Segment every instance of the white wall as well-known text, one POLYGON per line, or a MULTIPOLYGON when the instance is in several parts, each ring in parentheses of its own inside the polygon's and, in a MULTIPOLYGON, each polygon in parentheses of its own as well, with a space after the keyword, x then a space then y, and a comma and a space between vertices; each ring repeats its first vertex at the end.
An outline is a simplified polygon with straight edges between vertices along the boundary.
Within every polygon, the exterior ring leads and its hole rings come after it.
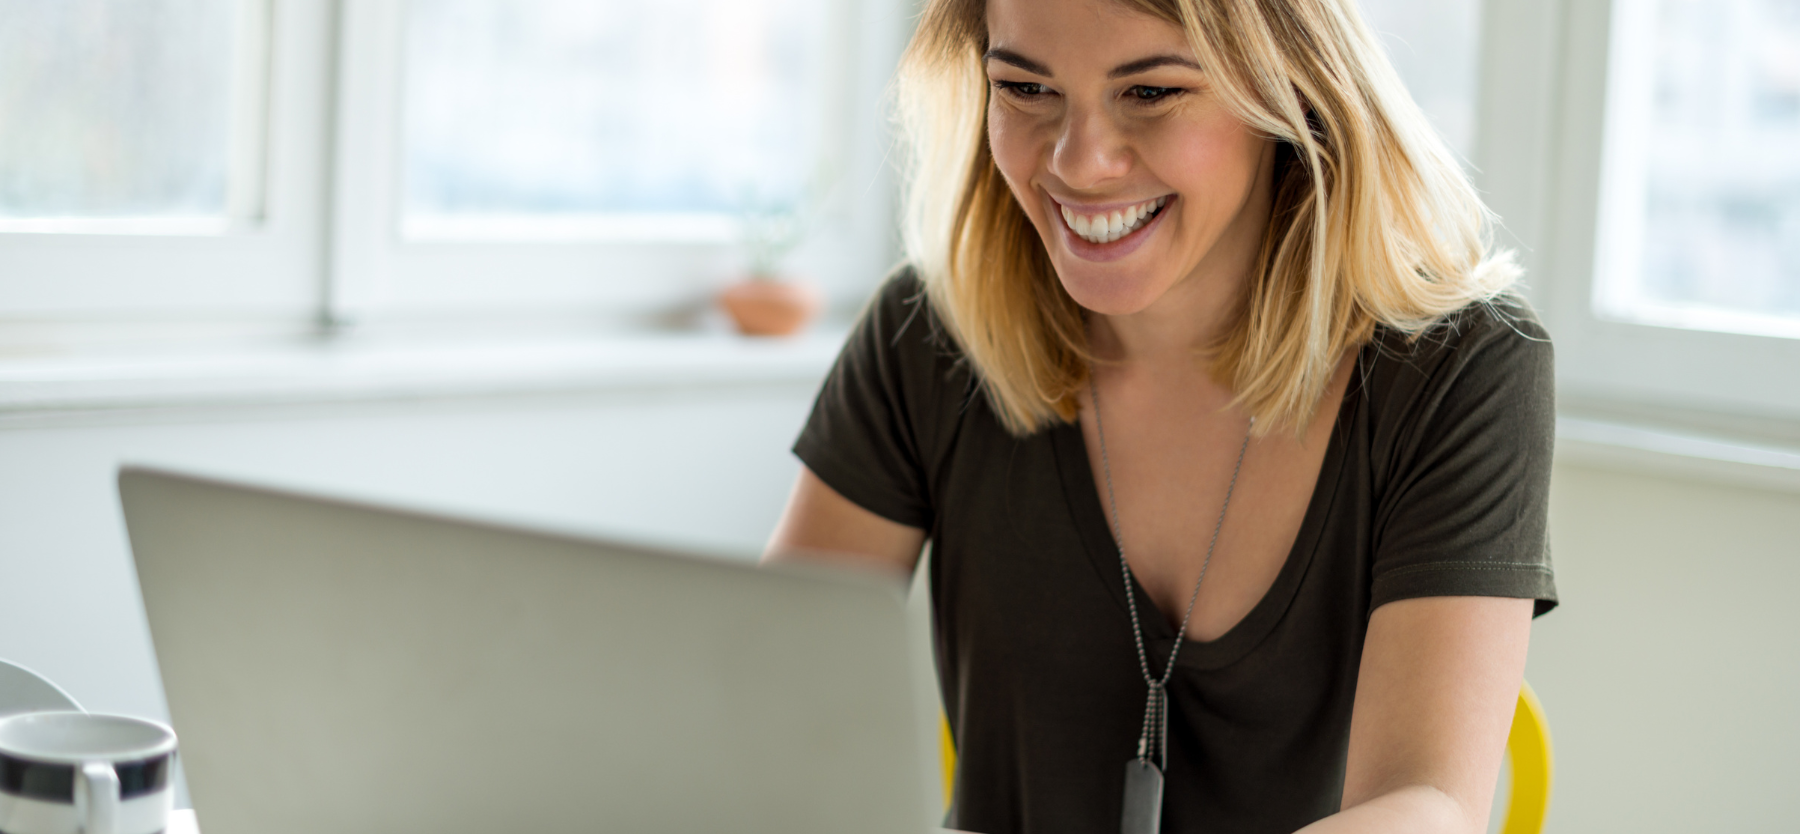
POLYGON ((1550 524, 1562 607, 1536 622, 1527 675, 1544 702, 1556 752, 1555 786, 1547 829, 1552 834, 1800 831, 1800 811, 1790 798, 1800 781, 1800 494, 1749 489, 1563 464, 1555 470, 1550 524))

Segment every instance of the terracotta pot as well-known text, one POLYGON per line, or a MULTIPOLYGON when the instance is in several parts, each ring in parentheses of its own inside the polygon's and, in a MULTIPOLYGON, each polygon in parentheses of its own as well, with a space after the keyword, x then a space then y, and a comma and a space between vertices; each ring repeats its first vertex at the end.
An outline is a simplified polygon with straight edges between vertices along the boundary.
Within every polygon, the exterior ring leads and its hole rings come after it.
POLYGON ((740 333, 756 336, 786 336, 800 331, 821 310, 823 298, 817 289, 808 284, 767 280, 749 279, 727 287, 719 296, 719 302, 731 317, 740 333))

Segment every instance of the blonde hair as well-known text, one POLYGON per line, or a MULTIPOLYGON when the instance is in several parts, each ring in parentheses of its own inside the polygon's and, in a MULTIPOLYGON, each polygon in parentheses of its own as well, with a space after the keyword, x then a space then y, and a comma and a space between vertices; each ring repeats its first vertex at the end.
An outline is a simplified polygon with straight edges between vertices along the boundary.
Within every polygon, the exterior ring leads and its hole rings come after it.
MULTIPOLYGON (((1369 340, 1377 323, 1414 336, 1455 310, 1505 294, 1520 275, 1509 253, 1491 250, 1490 217, 1455 158, 1412 100, 1351 0, 1119 0, 1183 28, 1215 94, 1250 128, 1278 141, 1272 212, 1255 271, 1229 329, 1209 353, 1213 373, 1256 420, 1259 433, 1283 426, 1299 431, 1309 422, 1344 352, 1369 340)), ((1011 433, 1028 435, 1055 419, 1072 422, 1090 365, 1083 312, 1062 288, 1038 234, 1002 178, 986 142, 987 81, 981 57, 988 47, 984 0, 930 0, 900 67, 897 90, 902 136, 910 155, 903 230, 905 248, 935 310, 975 368, 993 409, 1011 433)))

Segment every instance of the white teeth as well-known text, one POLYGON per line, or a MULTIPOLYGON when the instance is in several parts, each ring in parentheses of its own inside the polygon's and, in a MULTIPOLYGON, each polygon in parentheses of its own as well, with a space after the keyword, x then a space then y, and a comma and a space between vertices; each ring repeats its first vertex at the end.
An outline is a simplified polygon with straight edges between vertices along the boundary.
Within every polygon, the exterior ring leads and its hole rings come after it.
POLYGON ((1141 227, 1167 202, 1167 195, 1153 200, 1140 203, 1112 213, 1090 216, 1079 214, 1067 207, 1060 207, 1065 223, 1080 237, 1094 243, 1106 243, 1119 239, 1141 227))

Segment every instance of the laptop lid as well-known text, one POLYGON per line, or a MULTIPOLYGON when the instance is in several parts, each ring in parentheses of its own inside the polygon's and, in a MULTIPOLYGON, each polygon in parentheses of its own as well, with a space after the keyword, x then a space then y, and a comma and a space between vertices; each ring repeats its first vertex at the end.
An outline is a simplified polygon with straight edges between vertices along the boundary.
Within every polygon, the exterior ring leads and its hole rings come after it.
POLYGON ((918 834, 932 824, 899 587, 876 580, 824 572, 763 569, 625 544, 528 531, 128 467, 118 480, 145 607, 194 806, 205 834, 500 831, 735 832, 918 834))

